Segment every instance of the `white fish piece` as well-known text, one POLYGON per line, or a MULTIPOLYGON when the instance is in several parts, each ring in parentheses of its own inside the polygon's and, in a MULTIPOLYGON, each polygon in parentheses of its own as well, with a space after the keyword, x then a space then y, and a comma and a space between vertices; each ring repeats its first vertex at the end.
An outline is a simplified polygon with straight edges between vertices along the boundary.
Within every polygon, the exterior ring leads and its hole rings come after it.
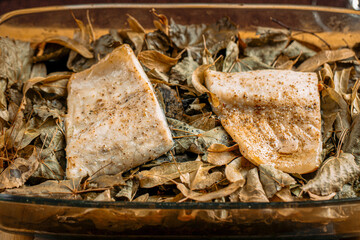
POLYGON ((321 132, 320 98, 318 88, 318 79, 315 73, 307 73, 288 70, 263 70, 233 73, 223 73, 210 70, 204 72, 206 88, 218 97, 220 105, 212 110, 220 117, 222 125, 225 129, 239 145, 239 149, 245 157, 256 165, 265 164, 271 164, 276 168, 285 172, 302 174, 311 172, 317 169, 321 162, 320 154, 322 149, 321 132))
POLYGON ((91 175, 99 170, 98 174, 114 174, 128 170, 160 156, 171 149, 173 142, 170 130, 167 124, 165 116, 160 107, 151 84, 131 48, 127 45, 122 45, 90 68, 84 71, 74 74, 69 81, 68 88, 68 113, 66 119, 66 137, 67 145, 66 150, 68 163, 66 172, 68 178, 91 175))

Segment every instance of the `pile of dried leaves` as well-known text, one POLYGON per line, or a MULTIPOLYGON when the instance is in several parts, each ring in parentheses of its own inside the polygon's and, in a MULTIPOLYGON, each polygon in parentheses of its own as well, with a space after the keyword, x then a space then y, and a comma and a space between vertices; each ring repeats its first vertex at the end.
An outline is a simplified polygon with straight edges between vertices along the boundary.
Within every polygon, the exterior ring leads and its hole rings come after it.
POLYGON ((294 39, 291 29, 275 29, 259 27, 257 33, 259 37, 252 39, 241 39, 236 26, 226 17, 210 25, 182 25, 153 10, 155 30, 147 33, 133 16, 127 16, 130 29, 121 31, 112 30, 96 40, 90 21, 86 24, 74 17, 79 28, 72 39, 62 36, 49 38, 40 43, 28 43, 1 37, 0 43, 0 125, 2 130, 0 137, 0 192, 7 194, 102 201, 150 201, 181 202, 186 201, 251 202, 290 201, 356 197, 360 195, 359 169, 360 159, 360 100, 358 91, 360 86, 360 69, 357 57, 359 48, 321 49, 310 42, 301 42, 294 39), (174 148, 164 156, 124 173, 99 176, 95 174, 82 179, 67 180, 64 171, 66 164, 64 129, 64 117, 66 113, 67 82, 72 73, 87 69, 121 44, 128 44, 132 47, 153 85, 172 132, 175 143, 174 148), (299 71, 316 71, 320 78, 323 148, 323 162, 318 172, 301 176, 285 173, 269 165, 255 166, 241 156, 236 145, 221 125, 216 115, 212 112, 208 95, 199 93, 193 86, 192 79, 200 68, 212 63, 212 68, 224 72, 236 72, 263 69, 291 69, 299 71))

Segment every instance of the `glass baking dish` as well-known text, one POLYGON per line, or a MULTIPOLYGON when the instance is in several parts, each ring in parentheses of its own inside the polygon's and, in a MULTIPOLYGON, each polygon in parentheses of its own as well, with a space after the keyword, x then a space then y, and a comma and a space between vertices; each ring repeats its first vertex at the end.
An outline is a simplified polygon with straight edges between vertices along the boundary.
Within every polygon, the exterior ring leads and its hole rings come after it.
MULTIPOLYGON (((326 237, 332 235, 347 237, 360 235, 360 198, 320 201, 253 203, 202 203, 188 202, 180 203, 150 202, 97 202, 26 197, 0 194, 0 229, 11 232, 53 236, 61 239, 65 236, 146 237, 218 237, 242 238, 255 237, 326 237)), ((172 18, 178 23, 186 24, 211 23, 224 16, 228 16, 239 26, 241 38, 255 35, 256 26, 273 27, 280 27, 269 18, 275 18, 293 29, 299 29, 317 33, 335 48, 343 46, 354 46, 360 38, 360 13, 353 10, 311 6, 220 4, 140 4, 96 4, 37 8, 20 10, 8 13, 0 17, 0 36, 7 36, 12 38, 36 42, 53 35, 64 35, 72 37, 76 25, 71 14, 72 11, 78 19, 86 20, 86 13, 89 9, 96 36, 107 33, 108 29, 120 29, 127 28, 126 23, 127 14, 133 15, 146 29, 153 29, 153 17, 149 10, 154 8, 172 18)), ((310 34, 296 34, 299 39, 312 39, 315 45, 324 43, 310 34)))

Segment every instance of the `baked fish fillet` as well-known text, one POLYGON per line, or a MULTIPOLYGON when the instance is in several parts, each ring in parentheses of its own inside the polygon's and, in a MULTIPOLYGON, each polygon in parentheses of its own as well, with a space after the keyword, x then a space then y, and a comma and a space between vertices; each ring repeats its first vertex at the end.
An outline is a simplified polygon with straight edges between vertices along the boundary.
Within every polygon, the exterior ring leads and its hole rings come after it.
POLYGON ((156 98, 150 82, 129 45, 122 45, 89 69, 75 74, 71 78, 68 85, 68 113, 66 119, 66 137, 67 145, 66 150, 68 162, 67 167, 67 177, 73 178, 92 174, 101 169, 98 174, 113 174, 125 171, 158 157, 170 150, 173 145, 173 140, 164 115, 156 98))
POLYGON ((322 148, 321 141, 321 126, 320 99, 318 89, 318 80, 315 73, 305 73, 286 70, 264 70, 234 73, 225 73, 208 70, 205 73, 205 84, 209 91, 213 93, 219 98, 220 105, 213 110, 220 118, 222 125, 238 144, 241 152, 246 158, 255 164, 272 164, 276 168, 289 173, 297 173, 302 174, 311 172, 317 169, 321 162, 320 156, 322 148))

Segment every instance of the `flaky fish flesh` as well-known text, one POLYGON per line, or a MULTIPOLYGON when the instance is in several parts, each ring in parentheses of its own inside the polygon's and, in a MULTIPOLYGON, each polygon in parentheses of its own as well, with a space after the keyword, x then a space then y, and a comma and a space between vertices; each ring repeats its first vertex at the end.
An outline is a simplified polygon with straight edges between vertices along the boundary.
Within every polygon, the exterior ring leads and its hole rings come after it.
POLYGON ((66 121, 66 137, 67 145, 66 149, 68 162, 67 167, 67 177, 72 178, 95 174, 113 174, 128 170, 158 157, 168 151, 174 144, 164 115, 156 98, 151 84, 131 48, 127 45, 122 45, 90 68, 82 72, 77 73, 72 76, 68 85, 68 111, 66 121))
POLYGON ((234 73, 223 73, 210 70, 206 70, 204 74, 206 87, 212 93, 216 95, 220 102, 220 106, 214 107, 214 111, 220 118, 222 125, 238 144, 241 152, 246 158, 255 164, 271 164, 278 169, 291 173, 298 173, 302 174, 311 172, 317 169, 321 162, 320 156, 322 148, 321 139, 321 125, 320 100, 316 73, 306 73, 287 70, 264 70, 234 73))

